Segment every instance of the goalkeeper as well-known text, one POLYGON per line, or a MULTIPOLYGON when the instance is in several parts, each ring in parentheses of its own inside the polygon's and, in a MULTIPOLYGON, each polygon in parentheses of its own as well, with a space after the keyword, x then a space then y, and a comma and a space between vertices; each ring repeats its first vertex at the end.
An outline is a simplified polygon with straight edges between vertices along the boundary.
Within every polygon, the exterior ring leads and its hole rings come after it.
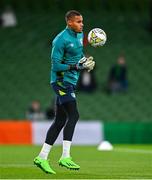
POLYGON ((63 127, 63 150, 62 155, 58 163, 62 166, 72 170, 79 170, 80 166, 73 161, 70 155, 70 149, 75 126, 79 118, 79 114, 78 112, 75 94, 75 89, 79 76, 80 71, 84 69, 90 71, 94 69, 95 63, 93 60, 93 57, 86 58, 83 53, 83 18, 81 14, 75 10, 71 10, 66 13, 65 17, 67 26, 62 32, 57 35, 53 41, 52 46, 51 61, 52 59, 51 74, 51 85, 57 97, 56 100, 56 113, 55 118, 53 123, 47 132, 46 139, 38 156, 34 159, 34 163, 44 171, 51 174, 56 174, 54 170, 53 170, 48 162, 48 157, 50 150, 51 152, 52 147, 60 132, 63 127))

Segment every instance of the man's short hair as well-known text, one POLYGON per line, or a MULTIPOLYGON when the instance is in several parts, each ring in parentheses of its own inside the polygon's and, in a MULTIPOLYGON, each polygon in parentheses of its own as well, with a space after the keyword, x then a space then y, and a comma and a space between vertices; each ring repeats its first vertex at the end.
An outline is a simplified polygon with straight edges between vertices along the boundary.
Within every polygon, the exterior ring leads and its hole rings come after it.
POLYGON ((81 16, 81 15, 78 11, 74 10, 71 10, 67 12, 65 16, 65 20, 67 21, 71 19, 75 16, 81 16))

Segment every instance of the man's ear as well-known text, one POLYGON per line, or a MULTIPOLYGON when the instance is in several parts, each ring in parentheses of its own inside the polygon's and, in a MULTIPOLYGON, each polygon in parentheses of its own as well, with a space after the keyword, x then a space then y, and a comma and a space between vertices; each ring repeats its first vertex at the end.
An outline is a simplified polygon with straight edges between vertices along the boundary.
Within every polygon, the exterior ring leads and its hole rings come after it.
POLYGON ((70 18, 67 22, 68 26, 71 26, 72 24, 72 20, 70 18))

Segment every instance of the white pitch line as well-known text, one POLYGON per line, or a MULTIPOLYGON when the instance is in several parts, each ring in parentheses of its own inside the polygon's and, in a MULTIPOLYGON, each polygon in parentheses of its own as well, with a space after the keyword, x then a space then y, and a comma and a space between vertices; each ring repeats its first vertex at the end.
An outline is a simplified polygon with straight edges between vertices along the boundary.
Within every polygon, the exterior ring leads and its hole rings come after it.
POLYGON ((140 149, 136 149, 122 148, 117 148, 115 149, 114 147, 114 151, 120 152, 124 152, 135 153, 150 154, 152 154, 152 150, 146 150, 140 149))

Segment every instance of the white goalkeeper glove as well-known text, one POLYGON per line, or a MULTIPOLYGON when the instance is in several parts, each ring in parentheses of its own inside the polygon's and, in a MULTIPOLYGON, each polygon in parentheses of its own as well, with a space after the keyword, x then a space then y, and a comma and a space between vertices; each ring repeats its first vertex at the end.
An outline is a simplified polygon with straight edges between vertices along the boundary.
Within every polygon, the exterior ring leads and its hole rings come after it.
POLYGON ((85 69, 89 71, 87 72, 89 72, 94 69, 95 63, 95 61, 93 61, 93 57, 91 56, 87 58, 85 57, 84 57, 81 59, 80 59, 78 63, 81 68, 81 69, 85 69))
POLYGON ((87 58, 85 59, 87 59, 86 62, 83 63, 83 67, 89 71, 87 72, 89 72, 94 69, 95 63, 95 61, 93 61, 93 57, 91 56, 87 58))
POLYGON ((78 62, 78 63, 74 65, 70 65, 70 69, 73 70, 81 70, 85 69, 89 71, 87 72, 89 72, 94 69, 95 63, 95 61, 93 61, 93 57, 91 56, 87 58, 85 57, 81 58, 78 62))

